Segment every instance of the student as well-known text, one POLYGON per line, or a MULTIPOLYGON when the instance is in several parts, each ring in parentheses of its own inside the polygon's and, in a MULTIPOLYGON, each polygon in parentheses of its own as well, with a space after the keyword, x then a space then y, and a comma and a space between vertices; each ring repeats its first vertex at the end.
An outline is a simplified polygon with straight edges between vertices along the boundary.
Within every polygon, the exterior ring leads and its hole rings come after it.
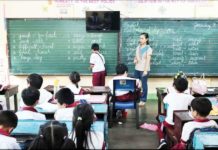
POLYGON ((27 87, 29 88, 24 89, 21 94, 22 96, 23 101, 25 105, 25 106, 21 108, 21 110, 16 113, 17 115, 19 120, 24 119, 42 120, 46 120, 45 115, 42 114, 37 112, 38 111, 34 108, 38 103, 40 95, 40 93, 37 88, 31 87, 27 87))
POLYGON ((72 149, 72 150, 76 149, 75 146, 74 142, 72 140, 68 138, 68 130, 65 123, 60 123, 57 121, 49 121, 40 127, 39 135, 37 136, 31 144, 29 148, 29 150, 42 149, 46 150, 59 149, 72 149))
POLYGON ((188 122, 184 124, 182 131, 181 142, 174 147, 186 148, 186 143, 189 139, 192 132, 193 131, 198 128, 202 128, 213 127, 218 128, 218 127, 217 123, 213 120, 209 120, 207 117, 212 109, 212 105, 210 101, 207 98, 201 97, 197 98, 195 98, 191 103, 191 114, 194 119, 193 121, 188 122))
POLYGON ((188 87, 188 83, 187 79, 183 78, 177 78, 174 82, 174 87, 176 91, 177 92, 174 92, 167 94, 163 101, 166 105, 168 105, 167 111, 167 115, 164 122, 165 125, 173 126, 174 125, 173 118, 173 111, 178 110, 188 110, 188 106, 192 103, 190 102, 195 98, 192 95, 184 93, 184 91, 186 91, 188 87))
MULTIPOLYGON (((136 80, 137 87, 139 87, 139 80, 137 80, 133 78, 127 77, 128 73, 128 67, 124 64, 118 64, 116 67, 116 72, 117 76, 113 77, 109 82, 109 87, 113 93, 113 82, 114 80, 125 79, 129 79, 136 80)), ((122 100, 123 99, 124 99, 129 96, 129 92, 127 91, 117 91, 116 94, 117 98, 122 100)))
POLYGON ((97 43, 93 43, 95 44, 92 44, 91 49, 92 49, 92 53, 90 57, 90 67, 92 70, 92 82, 93 86, 104 86, 105 84, 105 78, 106 74, 105 67, 105 61, 104 57, 99 51, 99 45, 97 43))
MULTIPOLYGON (((167 91, 169 92, 167 93, 176 92, 175 87, 174 88, 175 83, 174 83, 176 79, 180 78, 184 78, 187 79, 187 76, 184 74, 186 73, 184 73, 181 71, 179 72, 175 75, 173 79, 173 83, 172 86, 168 87, 167 91)), ((191 94, 189 88, 187 88, 184 92, 184 93, 189 94, 191 94)))
POLYGON ((74 71, 75 72, 71 72, 69 76, 70 81, 73 83, 67 86, 67 88, 68 88, 75 94, 84 94, 85 90, 81 88, 78 84, 80 80, 80 74, 79 73, 74 71))
MULTIPOLYGON (((35 88, 39 90, 40 92, 40 96, 38 104, 42 104, 47 102, 52 99, 52 94, 46 90, 42 88, 41 87, 43 83, 43 79, 42 76, 39 75, 34 73, 35 74, 30 74, 27 78, 27 82, 28 86, 34 87, 35 88)), ((24 105, 23 101, 21 99, 21 103, 20 106, 23 107, 24 105)))
POLYGON ((74 102, 74 95, 70 89, 68 88, 64 88, 60 89, 57 93, 56 92, 55 99, 57 99, 58 105, 58 109, 55 113, 54 116, 55 120, 72 120, 73 116, 73 112, 74 108, 78 103, 74 102))
POLYGON ((94 131, 91 130, 91 126, 95 120, 96 119, 95 116, 94 111, 91 105, 86 103, 78 105, 74 110, 73 123, 74 130, 73 135, 73 140, 76 144, 77 149, 102 149, 104 144, 104 132, 94 131))
POLYGON ((20 147, 17 142, 15 138, 9 136, 13 129, 16 128, 18 120, 18 119, 14 112, 10 111, 0 111, 0 149, 20 149, 20 147))
POLYGON ((166 95, 166 96, 163 101, 164 101, 164 103, 168 105, 167 110, 167 114, 164 122, 160 124, 159 128, 158 129, 159 136, 160 140, 160 144, 158 148, 159 149, 163 146, 161 145, 165 145, 164 137, 164 133, 163 132, 164 128, 174 129, 173 112, 176 110, 188 110, 188 105, 189 107, 191 103, 194 98, 192 95, 186 94, 184 92, 188 87, 188 83, 187 79, 183 78, 177 78, 174 82, 174 87, 176 91, 177 92, 172 92, 166 95))

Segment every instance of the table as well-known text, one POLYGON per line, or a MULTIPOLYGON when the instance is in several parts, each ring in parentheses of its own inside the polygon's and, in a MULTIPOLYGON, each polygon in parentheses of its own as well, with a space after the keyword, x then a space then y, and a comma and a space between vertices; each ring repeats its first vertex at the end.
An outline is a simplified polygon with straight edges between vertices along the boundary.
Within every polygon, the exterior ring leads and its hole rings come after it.
MULTIPOLYGON (((174 111, 174 115, 173 113, 175 126, 174 129, 174 133, 178 140, 180 140, 183 126, 186 122, 191 121, 194 119, 190 117, 189 112, 190 111, 184 110, 180 110, 178 111, 174 111)), ((218 116, 208 116, 209 119, 214 120, 218 123, 218 116)))
POLYGON ((6 99, 6 104, 7 110, 10 110, 10 97, 13 96, 14 96, 14 108, 16 112, 18 109, 17 92, 18 94, 18 85, 10 85, 6 88, 8 89, 4 89, 3 91, 0 91, 0 95, 4 95, 6 99))
MULTIPOLYGON (((158 100, 158 115, 165 113, 163 101, 164 97, 168 94, 167 88, 165 87, 158 87, 156 88, 158 100)), ((218 95, 218 87, 208 87, 208 91, 205 95, 201 96, 203 95, 193 95, 196 97, 210 97, 218 95)), ((190 89, 191 91, 191 88, 190 89)))
MULTIPOLYGON (((95 87, 91 86, 82 86, 83 89, 88 90, 84 93, 87 94, 109 94, 111 91, 109 87, 107 86, 93 86, 95 87)), ((53 85, 49 85, 44 88, 45 89, 53 94, 54 92, 54 87, 53 85)), ((64 88, 66 86, 60 86, 60 88, 64 88)))

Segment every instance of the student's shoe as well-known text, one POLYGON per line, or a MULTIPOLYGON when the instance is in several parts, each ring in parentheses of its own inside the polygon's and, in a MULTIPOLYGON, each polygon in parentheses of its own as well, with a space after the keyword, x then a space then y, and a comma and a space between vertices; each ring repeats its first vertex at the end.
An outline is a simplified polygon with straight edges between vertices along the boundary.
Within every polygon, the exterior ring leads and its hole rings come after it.
POLYGON ((145 102, 141 101, 140 100, 139 106, 142 107, 145 105, 145 102))
POLYGON ((162 140, 160 143, 160 144, 157 149, 163 150, 167 150, 168 148, 167 149, 167 144, 165 140, 162 140))

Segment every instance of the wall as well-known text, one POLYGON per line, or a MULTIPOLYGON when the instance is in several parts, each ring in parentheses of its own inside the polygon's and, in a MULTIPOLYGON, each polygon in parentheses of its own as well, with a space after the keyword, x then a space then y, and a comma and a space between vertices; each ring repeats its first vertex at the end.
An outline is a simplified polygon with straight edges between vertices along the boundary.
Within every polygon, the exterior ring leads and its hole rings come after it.
MULTIPOLYGON (((85 18, 85 10, 116 10, 121 11, 121 17, 124 18, 218 18, 218 14, 216 13, 218 9, 218 1, 206 0, 192 0, 194 1, 186 0, 136 0, 132 1, 128 0, 49 0, 37 1, 33 0, 28 1, 22 0, 24 1, 9 0, 11 1, 0 1, 0 9, 2 10, 4 4, 6 18, 72 18, 85 18)), ((159 86, 167 86, 171 85, 171 78, 149 78, 149 93, 155 93, 155 88, 159 86)), ((63 86, 69 83, 68 76, 44 76, 45 81, 43 86, 49 84, 53 84, 54 79, 58 78, 63 86)), ((12 76, 11 74, 10 78, 11 84, 17 84, 20 86, 20 90, 26 86, 26 76, 12 76)), ((1 64, 1 57, 6 61, 4 52, 6 48, 4 40, 0 40, 0 66, 1 64)), ((83 76, 80 85, 91 85, 91 76, 83 76)), ((208 86, 217 86, 218 82, 217 78, 207 78, 208 86)), ((0 13, 0 31, 4 30, 4 25, 2 13, 0 13)), ((0 34, 0 39, 5 39, 4 34, 0 34)), ((107 77, 107 83, 110 78, 112 77, 107 77)), ((1 65, 0 70, 2 70, 1 65)))

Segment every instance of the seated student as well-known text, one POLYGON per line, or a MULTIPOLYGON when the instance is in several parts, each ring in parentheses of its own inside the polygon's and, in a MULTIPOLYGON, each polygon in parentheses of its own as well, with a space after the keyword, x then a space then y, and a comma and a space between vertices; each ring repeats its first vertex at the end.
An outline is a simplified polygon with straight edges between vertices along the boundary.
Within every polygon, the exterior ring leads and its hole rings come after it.
POLYGON ((75 102, 74 101, 74 95, 70 89, 68 88, 63 88, 61 89, 56 93, 55 98, 56 100, 57 98, 58 106, 59 109, 55 112, 54 116, 55 120, 72 120, 73 115, 73 111, 74 107, 79 103, 75 102))
POLYGON ((42 114, 37 112, 37 111, 34 107, 38 104, 40 93, 36 88, 32 87, 27 87, 29 88, 24 89, 21 94, 23 101, 25 105, 25 106, 21 108, 21 110, 16 113, 18 117, 19 120, 24 119, 42 120, 46 120, 45 115, 42 114))
MULTIPOLYGON (((133 78, 127 77, 128 73, 128 67, 124 64, 118 64, 116 67, 116 72, 117 76, 113 77, 109 82, 109 87, 111 90, 112 93, 113 91, 113 82, 114 80, 125 79, 129 79, 136 80, 137 87, 139 87, 139 80, 137 80, 133 78)), ((116 92, 116 97, 122 101, 122 99, 124 99, 128 97, 129 97, 129 92, 127 91, 120 91, 116 92)))
POLYGON ((70 72, 69 78, 72 83, 73 84, 68 85, 67 88, 68 88, 75 94, 84 94, 85 90, 81 88, 78 84, 80 80, 80 74, 77 72, 72 72, 71 74, 70 72))
POLYGON ((20 147, 17 142, 15 138, 9 136, 13 129, 16 128, 18 120, 18 119, 14 112, 10 111, 0 111, 0 149, 20 149, 20 147))
POLYGON ((72 138, 76 145, 77 149, 103 149, 104 143, 104 133, 102 132, 96 131, 92 131, 91 128, 92 125, 96 119, 96 117, 93 109, 91 105, 86 103, 84 103, 79 105, 74 109, 73 116, 73 124, 74 130, 72 138))
POLYGON ((198 97, 200 98, 195 98, 191 103, 191 114, 194 119, 195 120, 185 123, 182 130, 181 141, 179 144, 175 145, 174 149, 175 148, 181 148, 186 149, 186 143, 189 139, 192 132, 193 131, 198 128, 201 128, 214 127, 218 128, 218 127, 217 123, 213 120, 206 119, 212 109, 212 105, 210 101, 208 99, 203 97, 198 97))
POLYGON ((188 110, 188 105, 189 107, 191 103, 194 98, 192 95, 186 94, 184 92, 188 87, 188 83, 187 79, 183 78, 177 78, 174 83, 174 87, 176 91, 177 92, 172 92, 166 95, 166 96, 163 101, 164 101, 164 103, 168 105, 167 112, 165 120, 160 126, 158 131, 160 140, 160 144, 159 149, 163 145, 165 144, 164 137, 163 129, 165 128, 169 128, 173 129, 174 127, 173 116, 173 112, 176 110, 188 110))
MULTIPOLYGON (((40 96, 38 104, 41 104, 47 102, 52 99, 52 94, 46 90, 42 88, 41 87, 43 83, 43 79, 42 76, 39 75, 34 73, 35 74, 30 74, 27 78, 27 82, 28 86, 34 87, 35 88, 39 90, 40 92, 40 96)), ((24 105, 23 101, 21 100, 20 106, 23 107, 24 105)))
MULTIPOLYGON (((177 92, 174 86, 175 86, 175 80, 179 78, 182 78, 187 79, 187 76, 184 74, 186 73, 184 73, 180 71, 181 72, 179 72, 175 75, 173 79, 173 83, 172 86, 168 87, 167 90, 168 93, 177 92)), ((190 90, 188 87, 184 92, 184 93, 189 94, 191 94, 190 90)))
POLYGON ((68 137, 68 130, 65 123, 60 123, 57 121, 49 121, 40 127, 39 135, 38 135, 30 145, 29 148, 29 150, 42 149, 46 150, 59 149, 72 149, 72 150, 76 149, 75 146, 74 142, 70 139, 68 137))

